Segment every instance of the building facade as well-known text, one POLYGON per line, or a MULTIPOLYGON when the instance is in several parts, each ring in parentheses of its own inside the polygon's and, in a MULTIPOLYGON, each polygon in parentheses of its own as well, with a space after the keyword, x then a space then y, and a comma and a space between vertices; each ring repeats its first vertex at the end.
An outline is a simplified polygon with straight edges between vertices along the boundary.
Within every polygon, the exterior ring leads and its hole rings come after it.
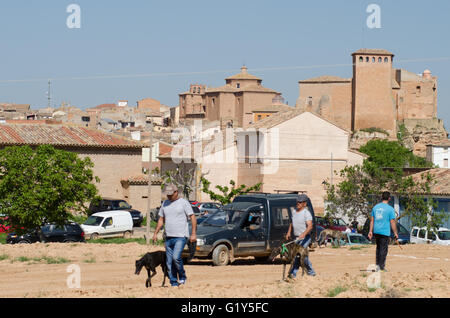
POLYGON ((425 70, 420 76, 402 69, 393 68, 394 54, 388 51, 377 49, 362 49, 352 53, 353 71, 353 78, 342 78, 334 76, 325 76, 299 81, 300 92, 297 106, 304 110, 313 111, 347 129, 354 131, 373 127, 380 128, 388 132, 392 136, 396 136, 397 122, 407 119, 429 119, 437 117, 437 78, 432 76, 431 71, 425 70))

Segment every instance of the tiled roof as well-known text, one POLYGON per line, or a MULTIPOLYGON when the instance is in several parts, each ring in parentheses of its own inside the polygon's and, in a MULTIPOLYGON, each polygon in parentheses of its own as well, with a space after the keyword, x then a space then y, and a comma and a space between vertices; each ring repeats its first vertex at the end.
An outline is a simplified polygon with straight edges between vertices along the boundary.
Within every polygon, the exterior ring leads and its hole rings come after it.
POLYGON ((225 85, 217 88, 210 88, 206 89, 206 93, 225 92, 235 93, 240 92, 257 92, 278 93, 277 91, 258 85, 250 85, 245 87, 237 88, 233 87, 229 85, 225 85))
POLYGON ((94 129, 80 126, 55 124, 51 125, 43 124, 0 124, 0 146, 17 145, 39 145, 48 144, 56 146, 77 147, 91 147, 114 148, 143 148, 142 144, 138 142, 132 141, 94 129))
POLYGON ((321 77, 310 78, 312 79, 302 80, 298 82, 300 83, 316 83, 335 82, 351 82, 351 79, 338 77, 339 76, 319 76, 321 77))
POLYGON ((431 144, 427 144, 427 146, 440 147, 450 147, 450 138, 449 140, 443 141, 437 143, 431 144))
POLYGON ((249 80, 263 80, 251 74, 245 73, 240 73, 226 78, 226 80, 234 80, 238 79, 245 80, 251 79, 249 80))
POLYGON ((431 194, 438 195, 450 195, 450 169, 442 168, 436 168, 438 169, 433 169, 415 174, 412 175, 413 180, 420 181, 422 177, 429 173, 434 176, 433 179, 435 184, 430 187, 431 194))
POLYGON ((359 54, 376 55, 394 55, 394 54, 386 50, 382 49, 360 49, 355 52, 351 54, 354 55, 359 54))

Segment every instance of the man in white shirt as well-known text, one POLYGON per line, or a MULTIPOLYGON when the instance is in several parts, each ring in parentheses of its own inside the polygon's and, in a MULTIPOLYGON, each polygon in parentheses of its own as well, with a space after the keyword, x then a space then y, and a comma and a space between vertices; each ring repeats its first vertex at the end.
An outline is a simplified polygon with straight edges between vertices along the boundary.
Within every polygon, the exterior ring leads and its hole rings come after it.
MULTIPOLYGON (((311 236, 313 228, 313 223, 312 216, 310 212, 307 207, 307 195, 302 194, 297 197, 296 209, 293 213, 292 217, 292 221, 289 227, 288 233, 286 235, 286 240, 290 239, 292 231, 296 239, 296 242, 291 244, 298 244, 304 247, 304 248, 308 248, 311 242, 311 236)), ((300 262, 297 256, 294 263, 293 270, 289 274, 288 278, 295 278, 300 266, 300 262)), ((313 269, 308 257, 305 259, 307 267, 307 274, 310 276, 315 276, 316 274, 313 269)))

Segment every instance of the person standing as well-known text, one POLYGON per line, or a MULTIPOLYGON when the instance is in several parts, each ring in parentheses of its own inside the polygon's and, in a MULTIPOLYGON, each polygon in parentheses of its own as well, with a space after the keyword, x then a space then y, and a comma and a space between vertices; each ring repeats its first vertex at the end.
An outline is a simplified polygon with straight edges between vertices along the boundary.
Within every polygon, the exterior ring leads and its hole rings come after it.
POLYGON ((382 202, 373 207, 371 215, 370 227, 368 235, 370 241, 374 235, 376 242, 376 264, 381 271, 386 271, 385 267, 386 259, 388 252, 388 246, 390 241, 391 229, 392 228, 396 240, 398 240, 398 235, 396 223, 396 216, 395 211, 388 203, 390 199, 390 192, 382 192, 382 202))
POLYGON ((164 201, 159 211, 159 220, 152 240, 156 242, 158 233, 164 225, 166 237, 165 244, 168 272, 171 286, 178 286, 186 283, 186 276, 181 255, 186 243, 188 239, 192 242, 196 242, 196 236, 197 222, 192 208, 189 202, 185 199, 180 197, 177 186, 173 184, 167 184, 163 190, 163 195, 167 195, 168 200, 164 201), (191 218, 192 228, 192 232, 189 236, 188 218, 191 218))
MULTIPOLYGON (((288 231, 286 235, 286 240, 290 239, 292 231, 296 239, 295 244, 300 245, 305 248, 308 248, 311 243, 311 236, 313 228, 313 223, 312 216, 310 212, 307 207, 307 196, 303 194, 298 196, 296 204, 296 208, 292 216, 292 220, 289 227, 288 231)), ((298 257, 296 257, 294 263, 293 269, 288 276, 290 278, 295 278, 299 269, 300 265, 300 261, 298 257)), ((310 276, 314 276, 316 275, 308 256, 305 259, 307 270, 307 274, 310 276)))

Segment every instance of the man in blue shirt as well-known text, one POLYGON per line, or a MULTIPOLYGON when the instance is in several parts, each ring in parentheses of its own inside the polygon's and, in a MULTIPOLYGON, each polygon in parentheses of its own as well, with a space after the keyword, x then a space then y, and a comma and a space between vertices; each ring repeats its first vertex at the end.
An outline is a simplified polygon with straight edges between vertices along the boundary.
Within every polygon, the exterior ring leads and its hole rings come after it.
POLYGON ((388 204, 390 197, 390 192, 382 192, 382 202, 373 207, 371 215, 370 229, 369 232, 368 237, 371 241, 374 234, 375 235, 376 245, 376 264, 380 270, 385 271, 385 264, 391 232, 391 226, 395 237, 398 241, 398 234, 396 224, 396 217, 395 210, 388 204))

